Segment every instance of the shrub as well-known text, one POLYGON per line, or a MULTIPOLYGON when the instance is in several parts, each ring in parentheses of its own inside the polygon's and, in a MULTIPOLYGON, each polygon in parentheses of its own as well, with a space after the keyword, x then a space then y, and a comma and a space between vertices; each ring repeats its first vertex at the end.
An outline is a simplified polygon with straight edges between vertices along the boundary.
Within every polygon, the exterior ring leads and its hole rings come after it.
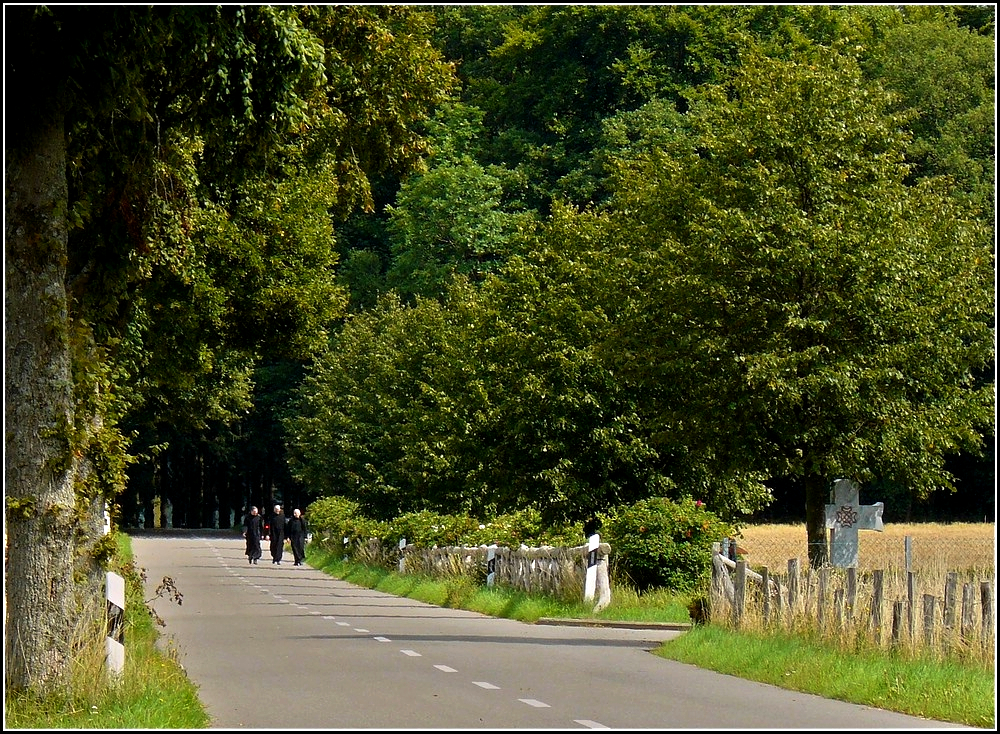
POLYGON ((478 526, 467 535, 465 544, 474 546, 495 544, 501 546, 516 548, 523 544, 532 547, 545 545, 574 547, 586 542, 581 528, 567 525, 553 526, 545 523, 540 512, 533 508, 527 508, 499 516, 478 526))
POLYGON ((543 545, 572 547, 584 544, 586 540, 581 526, 566 524, 554 526, 545 522, 537 509, 529 508, 502 515, 486 522, 464 515, 446 515, 428 510, 407 513, 387 522, 373 520, 363 514, 358 503, 343 497, 333 496, 321 498, 309 505, 307 510, 310 526, 314 532, 314 542, 319 542, 328 551, 336 553, 343 547, 343 538, 365 541, 374 537, 389 546, 395 546, 404 537, 408 543, 424 547, 499 545, 516 548, 523 544, 529 546, 543 545))
POLYGON ((362 514, 357 503, 339 496, 332 496, 319 499, 311 503, 306 509, 309 525, 313 532, 313 540, 326 550, 335 554, 341 553, 345 547, 343 541, 346 537, 351 541, 362 541, 372 538, 384 538, 387 534, 386 524, 372 519, 362 514))
POLYGON ((406 539, 408 543, 427 548, 435 546, 443 547, 466 544, 463 539, 469 536, 480 525, 478 520, 465 516, 444 515, 428 510, 424 510, 404 514, 387 523, 387 535, 382 539, 385 543, 396 545, 402 537, 406 539))
POLYGON ((663 498, 650 498, 613 510, 602 518, 603 539, 611 544, 613 573, 624 576, 639 591, 660 587, 680 592, 691 592, 710 579, 712 543, 734 533, 732 527, 691 499, 683 499, 676 502, 663 498))

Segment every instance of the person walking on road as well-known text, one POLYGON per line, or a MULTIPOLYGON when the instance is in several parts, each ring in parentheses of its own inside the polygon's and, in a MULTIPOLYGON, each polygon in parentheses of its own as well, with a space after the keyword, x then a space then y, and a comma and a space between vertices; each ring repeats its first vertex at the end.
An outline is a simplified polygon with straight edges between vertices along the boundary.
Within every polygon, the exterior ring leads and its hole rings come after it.
POLYGON ((262 554, 261 548, 262 528, 262 520, 256 506, 252 506, 250 510, 250 514, 245 518, 243 535, 246 540, 246 554, 251 565, 256 565, 262 554))
POLYGON ((283 555, 285 536, 286 517, 282 514, 282 509, 280 505, 274 505, 273 512, 269 521, 268 535, 270 544, 270 553, 272 557, 272 564, 280 565, 283 555))
POLYGON ((287 520, 285 531, 288 537, 292 550, 295 566, 300 566, 305 559, 305 544, 307 532, 307 527, 305 519, 300 510, 297 508, 293 510, 293 516, 287 520))

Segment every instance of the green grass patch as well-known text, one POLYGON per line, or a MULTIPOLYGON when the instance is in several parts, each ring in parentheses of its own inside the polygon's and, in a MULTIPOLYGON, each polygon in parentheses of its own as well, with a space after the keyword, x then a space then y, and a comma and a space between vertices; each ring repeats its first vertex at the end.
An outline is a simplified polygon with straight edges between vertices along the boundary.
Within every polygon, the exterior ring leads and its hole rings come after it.
POLYGON ((144 592, 142 578, 133 566, 130 539, 119 533, 119 560, 114 570, 126 580, 125 637, 125 664, 121 675, 115 681, 105 668, 104 658, 105 642, 103 634, 80 646, 63 679, 48 686, 45 691, 21 692, 5 691, 5 728, 30 729, 196 729, 210 727, 210 719, 197 694, 197 687, 188 679, 173 650, 160 650, 157 645, 159 634, 143 598, 144 592))
POLYGON ((654 652, 660 657, 743 678, 829 698, 930 719, 993 729, 995 725, 995 673, 978 666, 938 660, 903 658, 880 651, 846 652, 821 642, 779 633, 738 632, 711 625, 698 625, 686 634, 667 642, 654 652))

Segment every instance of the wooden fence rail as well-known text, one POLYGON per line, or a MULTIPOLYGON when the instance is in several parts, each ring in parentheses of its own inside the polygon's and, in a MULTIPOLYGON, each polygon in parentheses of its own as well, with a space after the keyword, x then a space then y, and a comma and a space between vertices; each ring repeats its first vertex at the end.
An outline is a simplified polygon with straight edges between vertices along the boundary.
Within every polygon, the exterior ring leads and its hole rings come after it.
POLYGON ((573 547, 522 547, 514 549, 500 546, 453 546, 426 548, 401 540, 397 547, 387 547, 377 539, 354 542, 346 551, 358 561, 397 569, 400 573, 410 573, 439 578, 465 575, 484 581, 489 585, 498 584, 529 593, 541 593, 569 600, 593 601, 595 612, 605 608, 611 601, 608 561, 611 549, 608 543, 600 543, 594 535, 589 544, 573 547))

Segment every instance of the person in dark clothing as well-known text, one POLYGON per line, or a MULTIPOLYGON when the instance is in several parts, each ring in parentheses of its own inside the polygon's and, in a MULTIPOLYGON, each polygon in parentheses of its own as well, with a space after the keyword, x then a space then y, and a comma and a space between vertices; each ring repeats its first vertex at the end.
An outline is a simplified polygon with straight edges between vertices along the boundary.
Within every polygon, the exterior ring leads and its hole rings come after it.
POLYGON ((246 541, 246 554, 251 565, 256 565, 262 554, 261 548, 262 528, 262 519, 259 514, 257 506, 253 506, 244 521, 244 530, 243 534, 246 541))
POLYGON ((291 546, 295 566, 300 566, 305 559, 305 544, 307 533, 307 524, 300 510, 296 508, 293 511, 293 516, 286 521, 285 531, 291 546))
POLYGON ((271 516, 268 523, 268 534, 270 545, 270 553, 272 557, 272 564, 280 565, 283 555, 285 536, 286 517, 284 516, 280 505, 275 505, 271 516))

